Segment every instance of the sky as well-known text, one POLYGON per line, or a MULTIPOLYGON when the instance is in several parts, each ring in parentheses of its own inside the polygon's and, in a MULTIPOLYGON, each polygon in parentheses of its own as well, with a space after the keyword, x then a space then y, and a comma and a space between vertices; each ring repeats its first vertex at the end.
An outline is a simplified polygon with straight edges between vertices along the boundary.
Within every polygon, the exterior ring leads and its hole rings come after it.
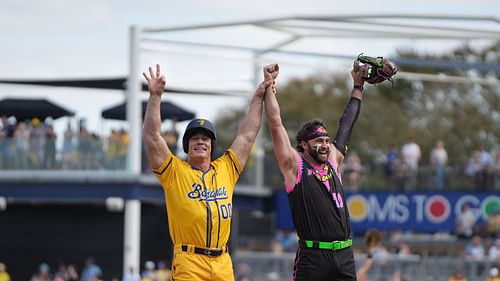
MULTIPOLYGON (((267 1, 259 0, 246 1, 222 0, 198 1, 144 0, 140 1, 118 0, 53 0, 49 1, 31 0, 1 0, 0 5, 0 33, 2 37, 0 48, 0 79, 67 79, 121 77, 129 75, 129 63, 130 29, 132 25, 141 26, 172 27, 252 20, 292 16, 327 16, 386 13, 397 14, 480 16, 494 16, 500 19, 500 1, 494 0, 429 0, 415 1, 387 0, 372 1, 280 0, 267 1)), ((161 63, 169 86, 199 89, 237 89, 247 94, 242 97, 220 97, 185 94, 171 94, 163 98, 195 112, 197 116, 214 119, 228 108, 242 107, 246 104, 256 84, 251 57, 227 51, 220 52, 213 58, 207 58, 203 51, 191 54, 186 46, 166 52, 145 52, 138 65, 143 69, 134 75, 140 78, 147 65, 161 63)), ((127 126, 122 123, 102 120, 99 115, 102 110, 122 102, 125 94, 120 91, 5 85, 0 85, 0 98, 7 97, 25 98, 44 97, 75 112, 77 117, 86 119, 90 129, 104 134, 108 128, 127 126)), ((243 45, 268 44, 275 34, 265 34, 258 30, 245 30, 235 35, 227 33, 203 35, 207 42, 221 42, 225 40, 243 45)), ((290 78, 324 71, 322 61, 303 62, 287 57, 280 73, 280 84, 290 78)), ((332 46, 319 41, 311 43, 320 49, 335 48, 336 53, 354 56, 364 51, 345 43, 332 46)), ((389 55, 395 52, 396 42, 385 41, 368 46, 378 55, 389 55)), ((269 63, 281 63, 278 58, 265 58, 256 63, 260 66, 269 63)), ((182 40, 190 36, 180 33, 171 38, 182 40)), ((63 128, 67 118, 56 121, 56 126, 63 128)), ((420 42, 410 41, 402 44, 417 46, 420 42)), ((430 47, 424 43, 422 47, 430 47)))

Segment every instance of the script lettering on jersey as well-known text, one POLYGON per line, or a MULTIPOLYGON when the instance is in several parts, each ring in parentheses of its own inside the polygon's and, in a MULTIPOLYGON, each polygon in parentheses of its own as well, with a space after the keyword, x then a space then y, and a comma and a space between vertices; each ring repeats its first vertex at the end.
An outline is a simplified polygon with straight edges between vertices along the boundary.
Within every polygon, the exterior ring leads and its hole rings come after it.
POLYGON ((329 180, 333 175, 330 173, 326 171, 323 173, 317 171, 312 169, 308 169, 307 172, 308 175, 315 175, 321 182, 325 182, 329 180))
MULTIPOLYGON (((328 172, 329 171, 322 171, 323 173, 320 172, 316 170, 308 169, 307 171, 307 175, 309 176, 313 175, 317 177, 323 184, 327 183, 327 181, 333 177, 333 174, 328 172)), ((344 207, 344 203, 342 197, 339 193, 335 192, 331 192, 332 196, 337 208, 342 208, 344 207)), ((327 187, 329 192, 331 187, 328 185, 327 187)))
POLYGON ((198 199, 198 201, 214 201, 221 200, 229 198, 228 197, 227 191, 225 187, 221 187, 214 190, 203 190, 203 186, 197 183, 194 183, 192 186, 193 190, 188 193, 188 197, 192 199, 198 199))

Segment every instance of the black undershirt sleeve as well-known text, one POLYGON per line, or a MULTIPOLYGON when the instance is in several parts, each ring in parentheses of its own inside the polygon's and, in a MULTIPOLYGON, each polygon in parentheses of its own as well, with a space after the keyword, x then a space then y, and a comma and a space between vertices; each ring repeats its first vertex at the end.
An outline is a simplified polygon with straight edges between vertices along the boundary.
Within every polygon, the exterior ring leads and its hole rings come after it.
POLYGON ((361 100, 357 98, 351 97, 339 121, 339 126, 333 143, 340 152, 345 156, 348 150, 348 143, 355 123, 359 115, 360 111, 361 104, 361 100))

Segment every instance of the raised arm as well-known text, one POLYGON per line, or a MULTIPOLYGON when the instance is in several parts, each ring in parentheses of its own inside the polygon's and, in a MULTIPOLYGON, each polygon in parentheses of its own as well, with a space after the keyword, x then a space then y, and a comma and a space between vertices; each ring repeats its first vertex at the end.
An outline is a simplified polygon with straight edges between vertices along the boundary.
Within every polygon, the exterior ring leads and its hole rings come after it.
POLYGON ((155 169, 159 168, 168 155, 171 153, 165 140, 161 135, 161 115, 160 111, 161 103, 161 99, 166 83, 166 79, 164 75, 161 75, 160 66, 158 63, 156 66, 156 74, 150 66, 149 68, 149 74, 143 71, 143 75, 148 82, 149 92, 150 93, 144 118, 143 135, 147 156, 149 160, 151 168, 155 169))
POLYGON ((330 153, 331 157, 330 161, 334 161, 337 165, 338 168, 343 160, 346 153, 347 153, 349 140, 354 126, 360 112, 361 103, 363 91, 363 87, 364 81, 362 77, 359 72, 355 72, 354 67, 351 71, 351 75, 354 83, 353 88, 351 93, 351 97, 340 119, 336 135, 331 146, 336 149, 331 151, 336 151, 336 153, 330 153))
POLYGON ((269 65, 264 68, 264 80, 257 88, 254 95, 251 100, 248 111, 246 115, 241 122, 236 137, 231 146, 231 147, 236 154, 242 168, 244 167, 262 124, 262 117, 264 96, 267 88, 272 88, 273 84, 273 79, 277 77, 278 73, 276 68, 276 72, 272 72, 275 65, 269 65))
POLYGON ((271 89, 268 89, 265 96, 265 108, 269 127, 271 134, 276 159, 281 172, 284 178, 285 186, 294 186, 297 174, 297 164, 298 154, 291 144, 290 140, 281 120, 279 104, 276 97, 275 93, 273 93, 271 89))

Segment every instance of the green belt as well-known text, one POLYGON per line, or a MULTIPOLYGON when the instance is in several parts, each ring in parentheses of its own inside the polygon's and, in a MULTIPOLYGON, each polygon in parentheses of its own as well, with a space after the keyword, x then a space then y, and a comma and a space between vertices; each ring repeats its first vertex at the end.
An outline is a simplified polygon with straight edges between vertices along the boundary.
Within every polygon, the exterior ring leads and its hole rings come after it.
POLYGON ((308 248, 319 249, 334 250, 338 250, 346 248, 352 246, 352 239, 347 239, 349 240, 342 241, 324 242, 320 241, 302 240, 303 242, 302 244, 306 246, 308 248))

